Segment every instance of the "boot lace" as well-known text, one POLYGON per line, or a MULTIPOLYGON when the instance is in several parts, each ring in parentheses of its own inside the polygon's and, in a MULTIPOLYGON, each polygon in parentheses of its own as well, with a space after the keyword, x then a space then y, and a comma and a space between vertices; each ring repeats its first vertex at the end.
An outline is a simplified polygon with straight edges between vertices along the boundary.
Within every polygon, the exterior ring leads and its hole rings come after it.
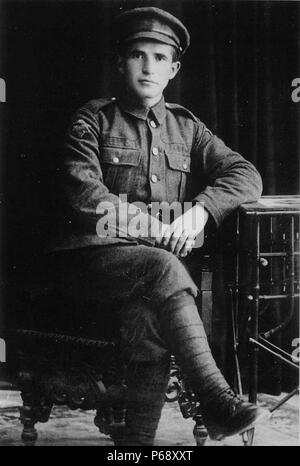
POLYGON ((221 410, 228 411, 231 413, 235 412, 238 407, 243 403, 243 400, 241 396, 236 393, 230 388, 229 388, 227 389, 226 389, 220 394, 218 402, 219 408, 221 410))

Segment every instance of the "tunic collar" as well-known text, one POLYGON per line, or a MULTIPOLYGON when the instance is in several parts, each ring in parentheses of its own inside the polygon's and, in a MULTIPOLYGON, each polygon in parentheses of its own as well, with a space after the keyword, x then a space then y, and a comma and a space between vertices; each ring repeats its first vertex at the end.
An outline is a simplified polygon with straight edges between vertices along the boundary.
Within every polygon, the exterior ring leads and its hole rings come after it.
POLYGON ((165 101, 163 95, 159 102, 152 107, 146 107, 137 102, 130 96, 124 94, 117 99, 118 103, 122 110, 137 118, 145 120, 148 118, 150 112, 152 113, 160 125, 164 121, 166 114, 166 110, 165 101))

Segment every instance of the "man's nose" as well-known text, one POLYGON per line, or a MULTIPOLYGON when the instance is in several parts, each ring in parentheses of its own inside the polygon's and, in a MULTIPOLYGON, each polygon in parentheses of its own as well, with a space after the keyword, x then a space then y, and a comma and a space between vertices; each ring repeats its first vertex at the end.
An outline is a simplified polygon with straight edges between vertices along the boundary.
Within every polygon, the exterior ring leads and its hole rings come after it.
POLYGON ((149 57, 145 57, 144 61, 143 62, 143 71, 145 74, 149 74, 153 73, 154 69, 154 60, 153 60, 149 57))

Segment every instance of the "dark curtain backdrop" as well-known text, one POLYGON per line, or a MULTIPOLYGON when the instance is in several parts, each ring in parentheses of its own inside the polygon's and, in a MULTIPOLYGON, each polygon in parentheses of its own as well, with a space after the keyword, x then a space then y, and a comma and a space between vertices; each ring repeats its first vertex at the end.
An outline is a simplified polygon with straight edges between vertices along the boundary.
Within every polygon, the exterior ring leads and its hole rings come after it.
POLYGON ((189 108, 229 145, 254 163, 262 174, 265 194, 296 194, 299 189, 299 105, 291 100, 293 78, 300 77, 299 62, 300 53, 299 33, 300 3, 284 1, 241 1, 165 0, 142 1, 120 0, 0 0, 1 14, 0 77, 5 78, 7 86, 7 103, 0 103, 0 118, 2 142, 1 163, 2 254, 5 265, 1 282, 4 298, 11 279, 17 276, 23 265, 37 255, 55 226, 52 215, 56 207, 51 194, 53 190, 52 175, 55 171, 57 155, 61 149, 63 136, 71 115, 81 104, 94 97, 116 95, 120 86, 114 67, 115 63, 110 26, 112 18, 122 10, 137 6, 159 6, 180 17, 191 33, 191 46, 183 60, 182 70, 165 94, 167 100, 177 102, 189 108))

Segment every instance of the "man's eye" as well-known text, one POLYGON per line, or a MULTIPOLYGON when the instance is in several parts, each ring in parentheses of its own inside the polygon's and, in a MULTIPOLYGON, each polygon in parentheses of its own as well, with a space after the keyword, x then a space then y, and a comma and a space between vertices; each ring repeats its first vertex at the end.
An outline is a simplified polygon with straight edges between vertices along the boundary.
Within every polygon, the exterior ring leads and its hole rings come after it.
POLYGON ((142 58, 142 53, 138 52, 132 52, 131 55, 132 58, 138 59, 142 58))
POLYGON ((157 55, 156 58, 157 61, 163 61, 167 59, 168 58, 163 55, 157 55))

